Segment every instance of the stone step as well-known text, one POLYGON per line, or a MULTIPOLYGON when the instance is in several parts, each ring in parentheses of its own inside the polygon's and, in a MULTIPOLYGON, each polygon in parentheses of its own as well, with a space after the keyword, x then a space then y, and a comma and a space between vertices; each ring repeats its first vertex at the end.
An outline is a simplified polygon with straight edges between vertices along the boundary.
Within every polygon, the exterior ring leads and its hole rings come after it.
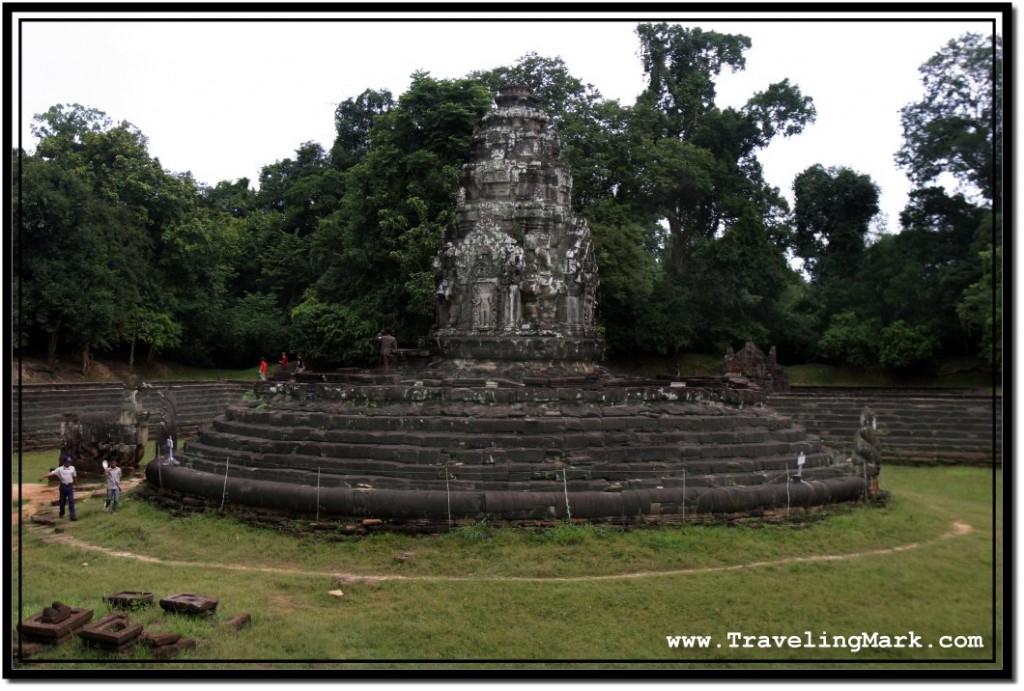
MULTIPOLYGON (((952 415, 945 416, 923 411, 917 411, 888 415, 876 411, 876 419, 879 425, 892 426, 902 425, 927 426, 934 426, 940 424, 964 425, 977 424, 1002 424, 1000 417, 989 413, 968 415, 962 412, 952 415)), ((833 424, 858 424, 859 415, 844 414, 822 409, 810 411, 778 411, 782 414, 801 420, 812 420, 826 422, 833 424)))
POLYGON ((239 454, 259 455, 260 463, 270 463, 283 467, 301 466, 310 469, 324 465, 346 465, 356 462, 405 464, 415 466, 443 465, 453 463, 484 466, 506 463, 535 464, 550 464, 557 461, 570 464, 666 462, 735 459, 750 463, 766 458, 793 466, 799 453, 804 452, 811 464, 822 462, 827 457, 820 446, 806 442, 776 442, 716 444, 641 445, 634 443, 617 446, 582 446, 573 448, 529 447, 516 446, 483 448, 445 447, 425 447, 406 444, 356 445, 304 441, 280 442, 239 437, 226 434, 204 435, 191 440, 179 455, 179 461, 185 463, 193 459, 237 459, 239 454))
POLYGON ((524 430, 551 432, 565 430, 652 430, 670 428, 707 431, 730 430, 740 425, 773 429, 794 427, 792 419, 772 413, 738 414, 732 417, 690 413, 686 409, 666 410, 657 415, 633 415, 618 409, 595 410, 589 415, 580 415, 580 411, 536 410, 533 415, 509 414, 509 410, 496 407, 475 408, 455 407, 439 410, 426 407, 413 411, 403 408, 380 408, 369 411, 360 411, 351 407, 337 410, 318 412, 282 409, 268 410, 237 406, 226 409, 224 419, 266 427, 290 426, 308 428, 337 429, 351 428, 378 431, 413 429, 427 431, 467 433, 496 433, 524 430))
POLYGON ((797 441, 805 438, 807 432, 799 427, 776 429, 738 427, 730 431, 704 432, 673 429, 667 420, 661 428, 651 431, 640 429, 619 432, 601 430, 599 426, 593 431, 558 430, 556 425, 549 423, 547 432, 527 430, 512 434, 504 433, 487 433, 475 428, 439 432, 426 430, 428 419, 415 419, 397 430, 329 429, 294 426, 280 427, 243 423, 217 418, 212 425, 212 430, 219 433, 278 441, 309 440, 319 443, 417 445, 431 447, 445 447, 469 444, 467 448, 513 446, 569 447, 646 443, 750 443, 771 441, 797 441))
MULTIPOLYGON (((880 437, 928 437, 951 438, 974 438, 989 439, 1000 436, 1001 427, 994 428, 990 425, 979 424, 956 426, 933 427, 921 425, 902 425, 892 426, 884 424, 878 427, 877 432, 880 437)), ((844 435, 852 437, 857 431, 857 426, 830 424, 824 420, 808 420, 802 421, 807 430, 828 430, 832 436, 840 436, 844 435)))
MULTIPOLYGON (((468 483, 478 490, 493 482, 495 490, 508 487, 508 483, 535 483, 534 489, 551 489, 551 483, 568 483, 570 490, 591 487, 595 481, 618 482, 640 482, 650 486, 661 484, 668 478, 674 478, 670 486, 679 486, 688 481, 695 485, 728 485, 730 481, 742 480, 744 484, 783 480, 789 474, 792 478, 796 474, 792 457, 735 458, 724 458, 713 462, 697 461, 684 464, 661 462, 605 464, 574 464, 556 468, 549 464, 498 463, 489 465, 444 465, 413 467, 401 462, 361 461, 340 462, 332 459, 296 456, 283 458, 267 455, 259 457, 257 467, 226 463, 227 455, 217 458, 206 454, 188 457, 196 470, 238 478, 295 483, 322 487, 363 485, 375 487, 408 488, 444 488, 446 482, 451 489, 465 488, 468 483)), ((811 456, 804 471, 826 470, 827 458, 811 456)))

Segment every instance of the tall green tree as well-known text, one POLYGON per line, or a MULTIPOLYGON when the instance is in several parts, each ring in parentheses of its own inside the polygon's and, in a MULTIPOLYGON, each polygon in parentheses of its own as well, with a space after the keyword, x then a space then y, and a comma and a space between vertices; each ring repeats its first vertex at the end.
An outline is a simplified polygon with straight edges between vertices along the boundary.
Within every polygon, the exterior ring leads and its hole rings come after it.
POLYGON ((385 89, 379 90, 367 89, 355 98, 350 98, 339 104, 335 111, 335 125, 336 137, 330 153, 333 166, 342 171, 349 169, 365 155, 370 147, 370 132, 377 117, 386 113, 396 105, 390 90, 385 89))
POLYGON ((798 174, 793 183, 795 204, 794 215, 795 224, 794 245, 796 255, 803 260, 805 269, 815 282, 850 281, 858 271, 865 248, 871 221, 878 213, 880 190, 870 177, 844 167, 827 169, 820 165, 815 165, 798 174))
POLYGON ((154 232, 159 223, 175 214, 173 195, 164 195, 168 187, 160 164, 148 155, 145 136, 126 121, 116 125, 102 112, 77 105, 55 106, 36 117, 32 132, 41 139, 34 156, 22 155, 16 207, 17 232, 15 247, 20 274, 15 280, 32 277, 20 285, 19 294, 32 308, 40 327, 47 335, 47 359, 54 364, 61 340, 80 350, 83 370, 89 372, 94 348, 106 348, 130 340, 132 331, 128 314, 155 298, 155 280, 146 270, 155 247, 154 232))
MULTIPOLYGON (((965 34, 950 41, 920 68, 925 97, 901 109, 904 143, 894 157, 916 187, 900 219, 908 248, 916 250, 906 257, 920 265, 919 292, 923 293, 915 308, 923 315, 909 317, 911 325, 927 323, 937 339, 939 351, 949 354, 979 353, 990 360, 995 333, 1001 332, 1001 314, 997 311, 984 322, 965 318, 964 295, 977 297, 976 286, 985 285, 978 253, 988 252, 987 257, 1001 256, 1002 233, 1000 208, 1003 202, 1003 58, 1002 37, 997 35, 965 34), (949 191, 951 180, 956 182, 956 191, 949 191), (978 328, 984 323, 989 330, 978 328)), ((988 275, 996 274, 989 266, 988 275)))
POLYGON ((20 319, 21 343, 30 348, 36 333, 43 334, 48 367, 56 367, 59 348, 69 326, 74 320, 73 306, 78 294, 78 285, 69 278, 79 263, 89 261, 77 240, 76 230, 85 219, 84 200, 90 196, 90 190, 85 176, 50 163, 43 158, 18 152, 15 158, 18 183, 14 186, 13 293, 18 296, 17 315, 20 319))
POLYGON ((16 252, 22 283, 19 288, 24 314, 32 314, 39 333, 45 334, 48 361, 54 363, 61 345, 75 347, 82 355, 83 369, 88 370, 94 350, 127 349, 129 362, 134 365, 136 343, 148 345, 150 359, 158 350, 192 357, 195 362, 212 357, 223 325, 227 284, 235 261, 231 231, 237 218, 230 212, 201 205, 196 183, 189 174, 171 174, 149 153, 147 137, 128 122, 115 123, 100 111, 77 105, 57 105, 37 117, 33 132, 40 138, 35 154, 21 154, 16 204, 16 252))
POLYGON ((337 363, 374 357, 373 335, 381 328, 390 327, 402 343, 414 343, 427 332, 433 321, 433 263, 443 230, 453 214, 461 168, 466 159, 472 132, 491 104, 491 93, 475 79, 437 80, 422 72, 414 74, 409 90, 399 98, 397 104, 372 118, 365 152, 344 174, 344 194, 333 214, 322 219, 310 241, 310 259, 316 279, 291 311, 295 348, 311 358, 337 363), (323 322, 331 314, 331 326, 323 322))
POLYGON ((1002 198, 1003 105, 1002 36, 968 33, 950 41, 920 68, 925 94, 922 100, 905 106, 901 111, 904 142, 894 158, 919 188, 936 183, 943 174, 949 174, 964 188, 972 190, 990 205, 1002 198))
POLYGON ((715 78, 726 68, 737 70, 745 68, 744 51, 752 45, 748 37, 661 23, 638 25, 643 67, 649 84, 634 108, 642 113, 632 121, 645 129, 651 142, 635 178, 637 183, 631 193, 644 197, 663 216, 670 232, 669 262, 673 270, 684 275, 690 268, 691 254, 699 239, 710 239, 741 218, 770 218, 786 205, 779 192, 766 184, 756 154, 776 137, 797 135, 815 116, 813 102, 786 80, 753 95, 741 109, 720 109, 715 103, 715 78))
POLYGON ((633 348, 668 353, 689 349, 718 350, 752 340, 764 343, 782 322, 780 302, 792 280, 783 255, 790 242, 787 203, 779 191, 766 183, 757 154, 776 137, 796 135, 815 117, 813 103, 786 80, 753 95, 741 109, 718 107, 715 81, 724 70, 743 70, 750 38, 663 23, 639 25, 640 55, 648 85, 635 104, 627 108, 603 104, 593 110, 602 117, 591 153, 591 169, 603 175, 593 177, 594 198, 608 198, 629 211, 646 232, 637 235, 661 271, 651 297, 634 310, 633 348))

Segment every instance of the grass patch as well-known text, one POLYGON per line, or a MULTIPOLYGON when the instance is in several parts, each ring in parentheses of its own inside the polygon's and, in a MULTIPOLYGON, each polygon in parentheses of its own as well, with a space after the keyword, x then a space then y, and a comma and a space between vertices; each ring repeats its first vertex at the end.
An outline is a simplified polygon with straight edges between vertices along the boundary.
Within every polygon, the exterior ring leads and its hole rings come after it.
POLYGON ((12 484, 16 489, 23 476, 29 482, 35 482, 45 473, 59 466, 59 450, 38 451, 24 452, 19 455, 16 451, 10 464, 12 484))
MULTIPOLYGON (((131 613, 133 622, 197 638, 200 646, 161 669, 424 669, 424 660, 439 668, 592 669, 682 669, 799 664, 801 669, 862 668, 921 661, 959 668, 997 669, 1003 657, 993 638, 993 625, 1001 643, 1002 569, 1002 530, 1000 477, 985 469, 885 467, 881 480, 894 499, 887 507, 836 507, 823 520, 801 525, 683 526, 622 532, 608 527, 568 524, 540 532, 475 524, 442 536, 375 535, 360 539, 296 538, 211 513, 176 519, 127 492, 118 515, 103 514, 101 498, 82 498, 78 522, 61 524, 62 534, 84 543, 144 557, 147 561, 56 542, 53 528, 24 525, 12 567, 16 592, 11 625, 56 600, 106 613, 101 595, 122 590, 148 590, 161 597, 180 592, 197 592, 220 600, 217 615, 204 621, 168 615, 157 606, 131 613), (904 634, 911 629, 935 648, 860 650, 731 648, 728 632, 755 634, 904 634), (708 635, 722 648, 672 650, 665 639, 672 635, 708 635), (981 635, 984 649, 941 650, 936 643, 941 635, 981 635), (253 626, 238 633, 217 623, 243 611, 253 615, 253 626), (341 574, 387 577, 383 580, 338 579, 341 574), (971 526, 970 532, 951 536, 956 521, 971 526)), ((145 651, 113 656, 72 642, 52 649, 31 668, 54 669, 145 663, 145 651)))

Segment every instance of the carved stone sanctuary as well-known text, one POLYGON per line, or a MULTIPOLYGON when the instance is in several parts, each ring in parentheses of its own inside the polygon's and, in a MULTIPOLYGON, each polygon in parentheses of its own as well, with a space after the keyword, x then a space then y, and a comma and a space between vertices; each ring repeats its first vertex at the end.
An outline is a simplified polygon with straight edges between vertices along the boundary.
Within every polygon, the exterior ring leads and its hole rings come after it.
POLYGON ((253 400, 230 407, 176 453, 178 466, 147 465, 148 484, 158 502, 180 512, 235 509, 256 517, 301 518, 346 534, 380 530, 436 531, 475 521, 547 524, 570 519, 628 525, 675 522, 863 499, 876 471, 838 457, 800 425, 764 405, 769 390, 785 383, 773 353, 767 358, 751 345, 730 359, 722 376, 643 379, 617 376, 599 364, 603 348, 595 322, 598 269, 589 229, 570 207, 571 177, 559 157, 559 142, 546 114, 524 87, 504 88, 472 139, 453 222, 446 232, 437 257, 437 321, 429 336, 439 362, 417 369, 293 373, 279 381, 256 382, 253 400))

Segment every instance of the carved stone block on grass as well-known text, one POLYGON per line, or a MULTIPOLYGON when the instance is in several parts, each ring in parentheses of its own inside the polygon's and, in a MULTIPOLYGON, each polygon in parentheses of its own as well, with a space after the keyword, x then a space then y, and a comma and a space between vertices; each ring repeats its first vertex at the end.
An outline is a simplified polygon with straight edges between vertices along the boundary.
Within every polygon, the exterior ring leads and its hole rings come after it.
POLYGON ((132 609, 152 605, 154 602, 154 596, 152 592, 131 591, 120 591, 120 592, 109 594, 103 596, 103 601, 112 607, 124 609, 132 609))
POLYGON ((120 652, 139 642, 139 638, 143 631, 143 626, 139 624, 134 624, 129 621, 127 615, 123 613, 111 613, 94 622, 84 626, 77 634, 88 643, 112 651, 120 652))
POLYGON ((182 593, 170 596, 160 600, 160 606, 167 612, 199 616, 213 614, 218 604, 218 600, 203 595, 190 593, 182 593))
POLYGON ((152 651, 153 656, 159 658, 166 658, 174 656, 183 651, 188 649, 192 649, 196 647, 196 643, 195 639, 183 638, 179 638, 173 643, 153 648, 152 651))
POLYGON ((156 648, 173 644, 181 638, 180 634, 172 632, 158 632, 144 631, 141 638, 142 643, 151 647, 156 648))
POLYGON ((92 609, 76 608, 55 602, 52 607, 47 607, 44 611, 21 622, 18 628, 19 632, 24 638, 41 642, 56 643, 61 643, 69 641, 77 631, 91 620, 94 613, 92 609))

